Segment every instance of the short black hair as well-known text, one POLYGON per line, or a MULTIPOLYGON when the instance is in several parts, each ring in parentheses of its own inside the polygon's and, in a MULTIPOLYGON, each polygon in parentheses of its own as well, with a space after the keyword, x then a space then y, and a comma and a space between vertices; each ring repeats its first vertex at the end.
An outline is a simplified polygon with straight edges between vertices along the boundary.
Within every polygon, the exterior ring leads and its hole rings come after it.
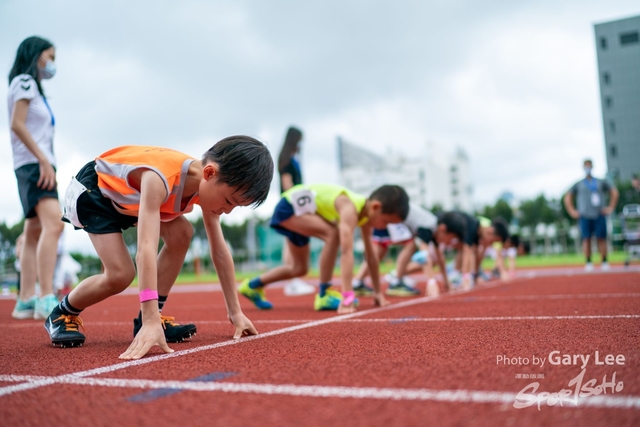
POLYGON ((243 198, 249 201, 252 206, 257 207, 265 201, 268 195, 274 171, 274 165, 270 152, 262 142, 248 136, 238 135, 225 138, 218 142, 203 155, 203 166, 209 163, 216 163, 219 167, 219 181, 240 192, 243 198))
POLYGON ((519 235, 515 234, 514 234, 509 237, 509 241, 510 241, 512 247, 518 248, 520 244, 520 240, 519 235))
POLYGON ((509 238, 508 223, 502 218, 499 217, 492 220, 492 225, 494 229, 495 234, 497 234, 500 239, 503 243, 509 238))
POLYGON ((376 200, 382 203, 382 214, 394 214, 399 216, 402 221, 404 221, 408 215, 409 211, 409 198, 404 188, 397 185, 383 185, 372 192, 368 200, 376 200))
POLYGON ((463 240, 466 233, 467 223, 466 218, 461 214, 457 212, 452 211, 443 213, 438 217, 438 225, 443 224, 447 227, 447 232, 452 233, 459 239, 463 240))
POLYGON ((37 64, 42 52, 54 46, 51 42, 43 38, 36 36, 31 36, 22 41, 18 48, 15 60, 9 75, 9 85, 16 76, 23 74, 30 75, 35 81, 41 95, 45 96, 40 83, 38 67, 37 64))

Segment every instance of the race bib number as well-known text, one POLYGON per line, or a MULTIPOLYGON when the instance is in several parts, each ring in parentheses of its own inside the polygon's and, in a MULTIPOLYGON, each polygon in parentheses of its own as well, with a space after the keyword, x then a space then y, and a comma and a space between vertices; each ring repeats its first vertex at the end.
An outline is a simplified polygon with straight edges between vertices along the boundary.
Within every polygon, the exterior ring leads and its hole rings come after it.
POLYGON ((409 228, 405 224, 401 223, 397 223, 393 224, 387 224, 387 230, 389 234, 390 238, 393 243, 402 242, 412 239, 413 235, 409 228))
POLYGON ((591 200, 592 206, 596 207, 600 206, 601 202, 600 195, 596 192, 592 192, 591 195, 591 200))
POLYGON ((70 184, 67 189, 65 196, 64 208, 64 212, 63 216, 68 219, 71 224, 78 228, 83 228, 85 227, 79 220, 77 212, 77 201, 81 194, 83 194, 88 189, 83 185, 74 177, 73 177, 70 184))
POLYGON ((317 210, 317 206, 315 200, 315 194, 311 190, 305 189, 300 190, 290 195, 290 200, 294 210, 294 214, 297 216, 308 214, 314 214, 317 210))

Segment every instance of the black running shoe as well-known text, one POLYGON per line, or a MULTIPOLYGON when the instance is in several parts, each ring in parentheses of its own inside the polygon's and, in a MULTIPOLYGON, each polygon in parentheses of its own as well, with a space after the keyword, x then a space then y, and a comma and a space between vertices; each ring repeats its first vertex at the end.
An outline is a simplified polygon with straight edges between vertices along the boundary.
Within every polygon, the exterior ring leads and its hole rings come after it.
MULTIPOLYGON (((196 325, 192 324, 182 325, 174 322, 175 317, 164 316, 160 315, 164 331, 165 337, 167 343, 179 343, 196 335, 197 330, 196 325)), ((140 313, 137 318, 133 319, 134 324, 133 335, 136 336, 142 326, 142 321, 140 313)))
POLYGON ((44 326, 48 333, 52 342, 53 346, 62 348, 67 347, 82 346, 85 340, 85 336, 77 330, 80 326, 84 329, 82 319, 77 316, 63 314, 57 306, 53 310, 46 320, 44 326))

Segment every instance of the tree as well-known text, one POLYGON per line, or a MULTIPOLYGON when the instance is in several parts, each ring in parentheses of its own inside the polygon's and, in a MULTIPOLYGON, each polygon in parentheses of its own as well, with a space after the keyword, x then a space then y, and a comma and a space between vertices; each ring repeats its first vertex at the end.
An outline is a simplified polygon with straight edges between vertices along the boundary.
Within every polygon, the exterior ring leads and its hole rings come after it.
POLYGON ((494 206, 487 205, 484 208, 482 215, 488 218, 493 219, 497 217, 501 217, 510 225, 514 215, 513 210, 506 200, 502 199, 499 199, 494 206))
POLYGON ((536 199, 524 201, 521 204, 519 209, 520 213, 520 224, 523 226, 527 226, 534 227, 541 223, 548 224, 555 223, 560 217, 560 207, 558 201, 547 201, 544 195, 540 194, 536 199))

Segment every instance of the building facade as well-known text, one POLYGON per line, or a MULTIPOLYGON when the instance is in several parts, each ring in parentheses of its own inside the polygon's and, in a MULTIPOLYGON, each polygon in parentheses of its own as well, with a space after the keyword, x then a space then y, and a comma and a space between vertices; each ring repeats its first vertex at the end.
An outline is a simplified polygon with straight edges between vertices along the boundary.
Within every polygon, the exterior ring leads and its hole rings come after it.
POLYGON ((463 149, 458 148, 453 156, 448 155, 443 148, 432 142, 427 143, 411 156, 391 150, 383 156, 338 138, 338 153, 341 184, 357 193, 368 195, 379 186, 386 184, 395 184, 404 187, 411 200, 428 209, 432 209, 436 206, 446 210, 456 209, 472 212, 472 188, 470 184, 469 159, 463 149))
POLYGON ((640 16, 623 19, 594 25, 596 44, 603 124, 607 163, 610 175, 621 180, 630 180, 634 173, 640 174, 640 16))

